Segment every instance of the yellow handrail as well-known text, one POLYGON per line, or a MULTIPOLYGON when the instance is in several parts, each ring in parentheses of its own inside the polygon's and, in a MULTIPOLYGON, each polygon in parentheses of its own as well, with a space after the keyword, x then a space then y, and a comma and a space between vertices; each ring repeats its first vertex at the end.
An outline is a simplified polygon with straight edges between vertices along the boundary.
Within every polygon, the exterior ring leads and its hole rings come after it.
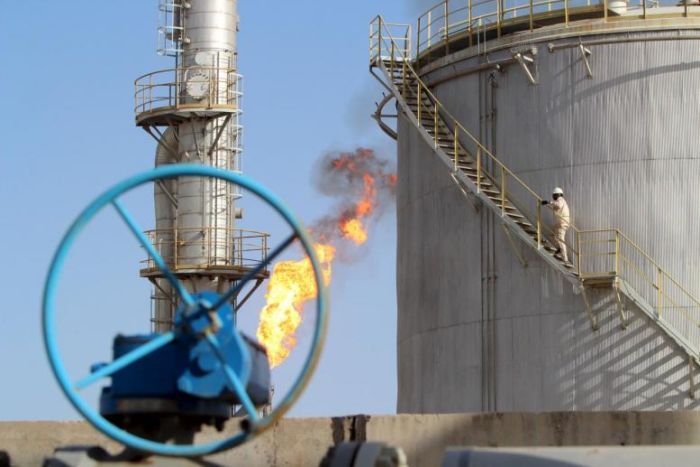
MULTIPOLYGON (((595 230, 580 230, 578 235, 585 237, 608 235, 602 239, 586 240, 580 243, 584 245, 594 243, 606 243, 614 245, 613 250, 598 254, 614 256, 614 266, 613 271, 616 277, 626 280, 629 284, 632 280, 632 275, 639 278, 647 287, 646 291, 640 290, 651 305, 655 303, 658 315, 662 315, 663 309, 668 308, 665 304, 670 303, 672 308, 679 309, 695 325, 700 326, 700 318, 696 318, 687 313, 686 308, 694 307, 700 311, 700 300, 694 295, 636 243, 618 229, 599 229, 595 230), (679 300, 675 299, 671 291, 674 287, 682 299, 692 305, 679 305, 679 300), (633 260, 632 256, 637 256, 637 261, 633 260), (630 252, 626 254, 622 252, 630 252)), ((605 271, 588 269, 584 266, 582 270, 582 277, 593 277, 603 274, 605 271)), ((579 258, 596 256, 595 254, 580 252, 579 258)))

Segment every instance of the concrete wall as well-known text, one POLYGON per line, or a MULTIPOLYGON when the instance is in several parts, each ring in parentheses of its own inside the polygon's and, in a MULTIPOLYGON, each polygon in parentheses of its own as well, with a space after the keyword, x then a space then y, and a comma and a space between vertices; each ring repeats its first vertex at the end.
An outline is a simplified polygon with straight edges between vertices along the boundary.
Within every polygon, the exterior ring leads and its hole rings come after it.
MULTIPOLYGON (((689 386, 688 365, 682 354, 632 307, 631 326, 622 331, 611 291, 592 293, 593 308, 602 323, 600 331, 592 332, 581 297, 530 250, 517 245, 529 265, 522 267, 492 213, 475 211, 452 182, 448 170, 405 117, 399 120, 398 252, 398 411, 417 413, 475 411, 604 410, 661 410, 698 408, 698 402, 687 397, 689 386)), ((539 84, 531 84, 517 63, 505 66, 503 72, 489 70, 465 75, 464 71, 485 61, 509 59, 513 52, 508 49, 451 62, 449 58, 424 78, 435 83, 437 96, 466 127, 541 195, 547 197, 554 186, 563 186, 577 227, 587 229, 619 227, 698 296, 700 264, 694 257, 699 248, 700 154, 697 137, 700 96, 694 89, 700 78, 700 50, 696 40, 654 41, 662 33, 643 31, 587 37, 588 41, 617 38, 638 41, 590 46, 593 79, 587 78, 578 47, 548 52, 546 44, 571 42, 571 38, 537 42, 536 70, 539 84)), ((697 329, 687 325, 686 330, 696 343, 700 338, 697 329)))
MULTIPOLYGON (((438 465, 445 449, 450 446, 564 446, 694 444, 700 443, 700 414, 693 412, 649 412, 599 413, 565 413, 449 414, 341 417, 337 418, 285 419, 278 425, 249 444, 206 459, 217 464, 254 467, 273 466, 293 466, 308 467, 318 465, 330 446, 343 441, 379 441, 403 448, 411 466, 438 465)), ((9 451, 14 466, 36 466, 57 447, 71 445, 101 445, 114 453, 118 452, 116 445, 109 442, 84 422, 0 422, 0 450, 9 451)), ((198 438, 198 442, 208 442, 226 435, 208 432, 198 438)))

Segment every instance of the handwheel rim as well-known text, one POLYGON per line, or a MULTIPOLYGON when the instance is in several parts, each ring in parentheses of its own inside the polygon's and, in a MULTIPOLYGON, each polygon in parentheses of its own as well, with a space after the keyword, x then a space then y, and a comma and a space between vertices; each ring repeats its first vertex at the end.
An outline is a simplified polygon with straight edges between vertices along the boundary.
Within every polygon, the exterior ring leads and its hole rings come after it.
POLYGON ((210 454, 237 446, 270 428, 290 409, 304 390, 315 370, 324 344, 327 330, 327 303, 326 290, 320 266, 310 238, 302 223, 298 220, 279 198, 258 183, 237 174, 216 168, 196 165, 176 165, 156 169, 133 176, 117 184, 100 195, 82 211, 65 233, 51 261, 45 284, 42 305, 42 330, 45 350, 53 373, 63 392, 74 408, 98 430, 115 440, 131 448, 162 455, 192 457, 210 454), (283 400, 267 415, 259 419, 250 431, 243 431, 223 440, 197 445, 170 445, 141 438, 115 426, 87 404, 74 388, 61 359, 55 335, 55 300, 60 274, 71 247, 87 224, 105 207, 122 195, 141 185, 161 179, 173 178, 180 176, 198 176, 222 179, 246 189, 270 205, 282 217, 295 233, 304 251, 311 261, 318 292, 316 299, 316 321, 309 351, 299 375, 283 400))

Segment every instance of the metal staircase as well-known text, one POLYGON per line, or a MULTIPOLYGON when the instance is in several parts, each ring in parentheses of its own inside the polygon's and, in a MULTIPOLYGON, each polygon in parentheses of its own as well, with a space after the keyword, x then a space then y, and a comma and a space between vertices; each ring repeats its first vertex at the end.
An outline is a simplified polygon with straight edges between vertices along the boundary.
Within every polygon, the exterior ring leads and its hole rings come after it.
MULTIPOLYGON (((396 100, 400 111, 433 149, 435 156, 444 163, 454 181, 478 209, 490 209, 499 216, 509 237, 514 236, 533 249, 540 257, 580 291, 593 328, 598 330, 598 318, 591 308, 586 291, 597 288, 611 289, 614 293, 622 327, 626 328, 628 320, 626 305, 632 303, 642 312, 688 356, 691 377, 690 396, 694 398, 693 373, 700 360, 700 302, 619 229, 582 230, 571 224, 566 244, 573 263, 565 263, 554 256, 555 249, 547 240, 553 233, 543 219, 542 198, 474 137, 443 105, 412 67, 410 26, 385 22, 379 15, 370 25, 370 70, 396 100)), ((382 110, 390 99, 384 98, 374 117, 381 122, 382 110)), ((392 133, 384 123, 381 128, 392 137, 392 133)))

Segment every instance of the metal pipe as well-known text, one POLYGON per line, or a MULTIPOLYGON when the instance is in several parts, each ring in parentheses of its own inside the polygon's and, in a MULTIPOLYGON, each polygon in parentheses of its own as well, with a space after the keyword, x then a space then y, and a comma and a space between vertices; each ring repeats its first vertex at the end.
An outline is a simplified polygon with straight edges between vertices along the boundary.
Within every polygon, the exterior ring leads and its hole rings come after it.
MULTIPOLYGON (((596 45, 621 44, 625 43, 654 41, 652 42, 665 41, 692 40, 700 40, 700 35, 685 36, 683 35, 675 35, 677 36, 657 37, 631 38, 619 39, 606 39, 583 42, 579 41, 577 42, 571 42, 560 44, 549 44, 547 48, 551 54, 557 50, 578 47, 582 45, 585 47, 596 45)), ((606 33, 601 33, 602 35, 606 33)))

